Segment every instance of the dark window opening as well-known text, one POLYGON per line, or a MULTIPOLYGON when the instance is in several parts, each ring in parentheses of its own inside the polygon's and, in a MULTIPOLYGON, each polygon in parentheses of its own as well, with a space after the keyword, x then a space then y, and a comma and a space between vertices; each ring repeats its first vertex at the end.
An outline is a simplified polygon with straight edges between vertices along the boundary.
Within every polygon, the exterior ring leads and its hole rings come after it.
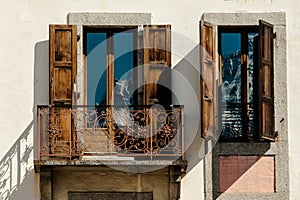
POLYGON ((68 199, 71 200, 116 200, 142 200, 140 199, 147 200, 153 200, 153 193, 151 192, 69 192, 68 195, 68 199))
POLYGON ((221 84, 222 120, 222 126, 220 138, 221 141, 232 141, 236 140, 241 141, 252 141, 257 139, 258 115, 258 100, 257 96, 258 92, 258 42, 259 34, 258 27, 242 27, 238 28, 226 27, 219 27, 219 47, 221 78, 222 86, 221 84))

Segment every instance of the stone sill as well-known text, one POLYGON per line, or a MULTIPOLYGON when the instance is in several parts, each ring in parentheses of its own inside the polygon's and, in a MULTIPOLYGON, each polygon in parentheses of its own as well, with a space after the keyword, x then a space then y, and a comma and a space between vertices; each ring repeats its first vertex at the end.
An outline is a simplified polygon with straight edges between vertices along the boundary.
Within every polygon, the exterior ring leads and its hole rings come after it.
POLYGON ((187 161, 185 160, 133 160, 129 159, 127 160, 123 158, 122 160, 109 159, 105 160, 95 160, 91 159, 75 160, 70 160, 56 159, 52 158, 54 159, 44 160, 34 160, 34 167, 36 172, 40 172, 42 168, 64 167, 71 167, 69 166, 78 167, 105 167, 109 166, 116 167, 122 167, 122 166, 126 167, 130 166, 135 167, 135 166, 144 167, 149 167, 176 166, 180 166, 184 169, 186 169, 187 165, 187 161))

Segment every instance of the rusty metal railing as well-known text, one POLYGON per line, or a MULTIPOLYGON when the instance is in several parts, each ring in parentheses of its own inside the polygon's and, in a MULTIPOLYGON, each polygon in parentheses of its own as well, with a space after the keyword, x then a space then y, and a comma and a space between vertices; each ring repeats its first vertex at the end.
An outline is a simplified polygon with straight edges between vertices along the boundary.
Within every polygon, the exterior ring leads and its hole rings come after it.
POLYGON ((57 157, 76 158, 92 156, 103 156, 132 157, 135 159, 148 159, 183 158, 184 141, 183 124, 183 106, 91 106, 80 106, 38 106, 38 149, 39 155, 38 159, 51 159, 51 157, 57 157))

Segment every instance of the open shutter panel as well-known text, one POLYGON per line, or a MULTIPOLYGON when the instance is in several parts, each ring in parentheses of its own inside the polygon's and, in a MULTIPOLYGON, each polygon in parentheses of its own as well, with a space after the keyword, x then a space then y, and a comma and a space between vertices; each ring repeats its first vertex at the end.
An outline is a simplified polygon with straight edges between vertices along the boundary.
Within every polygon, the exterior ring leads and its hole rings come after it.
POLYGON ((201 105, 201 129, 202 137, 207 138, 215 138, 216 136, 216 103, 216 76, 215 53, 215 33, 213 25, 209 23, 201 21, 200 24, 200 73, 201 105))
MULTIPOLYGON (((74 141, 74 137, 72 125, 71 107, 73 102, 73 86, 75 82, 76 74, 76 66, 77 60, 76 56, 77 52, 77 44, 76 25, 49 25, 49 59, 50 63, 49 72, 49 93, 49 102, 51 106, 50 123, 51 129, 59 130, 60 136, 56 140, 60 141, 61 147, 57 148, 65 148, 65 145, 70 145, 75 146, 71 144, 71 140, 74 141)), ((59 149, 52 149, 52 153, 60 151, 59 149)))
POLYGON ((144 70, 145 92, 145 105, 151 105, 156 103, 163 104, 171 104, 171 75, 170 71, 171 63, 171 25, 144 25, 144 70))
POLYGON ((49 29, 50 37, 49 41, 50 49, 50 73, 50 105, 72 105, 73 89, 73 84, 75 83, 76 73, 76 61, 77 63, 76 54, 77 41, 76 30, 76 25, 50 25, 49 29))
POLYGON ((274 75, 273 46, 274 38, 273 29, 273 25, 263 21, 259 21, 259 94, 258 92, 259 98, 259 107, 258 111, 259 119, 259 127, 260 139, 264 139, 274 141, 275 139, 274 116, 274 82, 273 84, 274 79, 274 75))

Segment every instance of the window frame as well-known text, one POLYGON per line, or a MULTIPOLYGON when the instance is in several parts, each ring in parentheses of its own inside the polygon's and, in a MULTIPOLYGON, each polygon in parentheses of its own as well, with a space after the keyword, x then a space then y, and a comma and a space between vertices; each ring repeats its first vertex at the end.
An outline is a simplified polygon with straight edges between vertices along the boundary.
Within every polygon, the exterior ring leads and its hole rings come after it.
MULTIPOLYGON (((222 75, 223 70, 222 61, 222 39, 221 37, 222 33, 241 33, 241 59, 240 63, 241 67, 241 92, 242 120, 241 118, 242 124, 242 136, 237 138, 223 138, 221 132, 219 140, 221 142, 250 142, 259 140, 258 125, 259 125, 258 118, 258 112, 259 106, 258 97, 258 93, 259 88, 258 83, 258 78, 259 74, 257 70, 259 69, 258 62, 259 58, 258 51, 256 55, 257 59, 256 68, 253 68, 253 72, 255 75, 253 79, 253 84, 254 82, 253 89, 254 87, 253 96, 254 102, 253 100, 254 117, 253 121, 254 125, 253 135, 249 138, 249 123, 250 121, 247 108, 249 106, 242 106, 248 104, 248 95, 249 89, 247 85, 249 80, 248 73, 249 62, 248 53, 248 42, 247 38, 249 33, 255 33, 259 34, 259 25, 241 25, 243 26, 235 25, 220 25, 217 26, 218 50, 218 55, 219 59, 218 66, 220 75, 221 83, 222 83, 222 75)), ((258 42, 256 47, 258 50, 258 42)), ((222 120, 220 125, 222 128, 222 120)), ((222 101, 220 100, 221 104, 223 105, 222 101)))
MULTIPOLYGON (((225 23, 231 19, 230 18, 220 21, 213 18, 214 14, 205 14, 205 15, 200 22, 200 44, 202 49, 200 52, 200 66, 201 110, 201 136, 208 140, 216 141, 220 139, 219 137, 222 129, 222 117, 220 113, 222 110, 220 101, 221 93, 221 72, 220 65, 221 61, 218 46, 220 34, 218 34, 218 27, 234 28, 231 31, 235 29, 239 31, 241 28, 258 27, 258 78, 258 96, 257 113, 258 126, 254 127, 258 130, 253 135, 258 135, 250 141, 248 139, 244 140, 237 139, 235 142, 275 142, 278 135, 275 129, 275 111, 274 88, 274 80, 275 74, 274 61, 278 59, 274 59, 274 49, 275 45, 274 41, 276 34, 274 31, 274 25, 263 20, 259 20, 255 22, 243 23, 225 23), (207 76, 209 79, 211 75, 214 81, 207 89, 204 88, 207 76), (206 90, 211 91, 212 96, 209 101, 206 90), (215 70, 206 71, 207 66, 213 66, 215 70), (208 18, 212 17, 212 21, 206 21, 206 17, 208 18), (265 53, 267 55, 272 55, 269 57, 264 57, 265 53), (214 94, 218 97, 220 98, 214 98, 214 94), (212 105, 208 106, 207 101, 212 105), (268 73, 264 72, 269 69, 268 73)), ((232 143, 232 140, 227 141, 232 143)))
MULTIPOLYGON (((206 186, 205 193, 212 198, 222 197, 222 199, 244 199, 251 200, 257 198, 258 195, 263 199, 288 199, 289 184, 284 184, 286 180, 279 177, 289 177, 289 174, 287 170, 280 170, 289 165, 288 156, 288 141, 287 139, 289 134, 288 125, 287 92, 287 47, 286 41, 287 37, 286 28, 286 12, 260 12, 256 13, 242 12, 237 12, 233 13, 204 13, 201 17, 201 21, 205 21, 217 25, 258 25, 259 20, 263 19, 273 24, 274 30, 278 34, 274 43, 274 96, 275 122, 274 126, 277 132, 275 142, 262 142, 260 141, 251 143, 239 142, 218 142, 214 147, 211 154, 208 154, 205 158, 205 165, 204 170, 209 173, 205 173, 206 181, 206 186), (241 193, 237 194, 229 193, 219 193, 219 156, 223 156, 225 155, 259 155, 257 156, 266 155, 275 156, 275 185, 276 189, 275 193, 270 194, 256 193, 241 193)), ((206 142, 209 138, 205 138, 206 142)))
MULTIPOLYGON (((116 33, 126 32, 128 31, 133 33, 133 68, 138 66, 138 57, 137 53, 138 39, 138 25, 132 25, 124 26, 116 25, 104 26, 92 25, 90 26, 83 26, 83 41, 82 56, 83 54, 85 76, 83 86, 84 84, 84 104, 87 104, 87 95, 88 91, 87 80, 88 80, 87 73, 87 37, 87 33, 107 33, 106 40, 106 97, 106 105, 114 105, 113 93, 114 89, 114 53, 113 55, 114 47, 113 34, 116 33)), ((133 81, 134 84, 137 83, 138 75, 133 75, 134 80, 133 81)), ((134 95, 134 102, 138 101, 134 95)), ((135 69, 132 73, 137 73, 135 69)))

